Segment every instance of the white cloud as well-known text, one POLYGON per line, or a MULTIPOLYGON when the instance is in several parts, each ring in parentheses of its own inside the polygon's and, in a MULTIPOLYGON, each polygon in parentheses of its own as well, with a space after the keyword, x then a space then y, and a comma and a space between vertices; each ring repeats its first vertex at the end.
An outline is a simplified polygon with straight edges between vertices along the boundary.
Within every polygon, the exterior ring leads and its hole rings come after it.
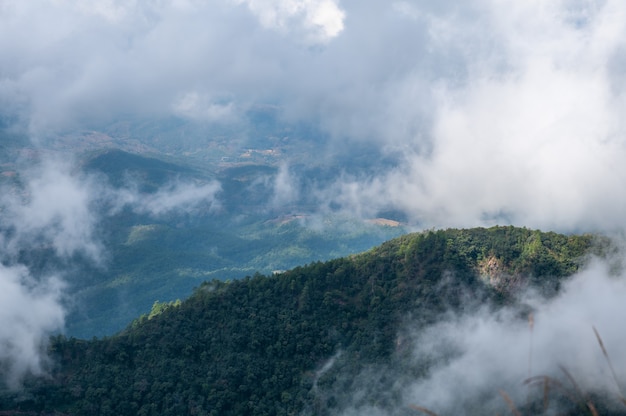
POLYGON ((216 181, 200 185, 182 182, 174 182, 164 185, 155 192, 150 194, 138 192, 136 188, 130 187, 109 191, 107 198, 113 206, 113 213, 125 207, 129 207, 135 212, 158 216, 174 212, 180 213, 191 212, 203 205, 208 212, 219 209, 219 201, 216 195, 222 190, 219 182, 216 181))
POLYGON ((132 9, 137 6, 137 1, 133 0, 129 1, 119 0, 100 0, 87 4, 74 2, 70 0, 56 0, 56 5, 62 5, 65 7, 73 7, 85 15, 92 15, 101 17, 111 22, 118 22, 127 16, 132 9))
POLYGON ((173 108, 176 114, 181 116, 199 121, 220 123, 221 122, 230 122, 237 118, 238 114, 234 104, 230 102, 221 103, 214 100, 195 91, 183 94, 174 104, 173 108))
POLYGON ((42 280, 35 280, 24 266, 8 266, 0 265, 0 301, 3 306, 0 310, 0 361, 2 365, 0 374, 12 389, 18 386, 23 376, 27 373, 38 375, 46 372, 46 341, 49 334, 62 328, 64 323, 65 311, 61 305, 63 284, 57 278, 50 278, 42 280))
POLYGON ((343 31, 344 27, 345 12, 339 6, 336 0, 234 0, 236 3, 246 3, 251 12, 255 14, 263 26, 286 33, 295 32, 295 33, 304 32, 306 41, 313 43, 325 43, 337 36, 343 31))
POLYGON ((293 204, 299 199, 299 186, 298 179, 290 172, 289 165, 284 163, 279 166, 279 169, 274 179, 273 186, 273 194, 271 204, 274 208, 284 208, 286 205, 293 204))
POLYGON ((443 316, 440 322, 424 328, 413 329, 408 325, 412 346, 409 366, 432 366, 424 377, 410 381, 390 371, 388 378, 400 380, 401 401, 396 409, 362 406, 346 409, 344 415, 363 414, 376 415, 401 414, 412 405, 424 407, 437 414, 445 415, 488 414, 502 413, 510 410, 499 391, 505 392, 521 410, 531 399, 543 403, 543 384, 528 386, 524 382, 531 377, 546 376, 562 383, 563 389, 552 385, 548 392, 551 408, 544 414, 559 414, 555 406, 574 406, 565 395, 565 390, 601 394, 602 405, 623 409, 611 371, 594 331, 596 327, 611 360, 619 383, 626 379, 626 360, 620 352, 626 339, 621 323, 626 311, 622 300, 626 293, 626 276, 611 275, 606 264, 596 261, 566 283, 558 296, 549 300, 528 292, 523 299, 533 312, 533 327, 528 323, 528 309, 509 307, 496 311, 486 307, 477 310, 472 306, 468 312, 443 316), (566 369, 575 380, 577 387, 573 386, 562 368, 566 369))
POLYGON ((48 162, 19 174, 24 188, 4 187, 0 203, 3 215, 0 220, 0 250, 1 254, 0 275, 0 300, 2 307, 0 314, 0 376, 11 388, 16 388, 26 374, 43 374, 47 368, 46 346, 48 335, 63 330, 65 311, 63 304, 64 284, 61 276, 56 276, 46 267, 31 270, 19 260, 24 256, 41 256, 43 252, 51 252, 64 262, 79 254, 97 263, 101 261, 101 247, 94 234, 97 220, 93 204, 96 200, 93 190, 94 183, 87 178, 72 174, 66 165, 58 162, 48 162))
POLYGON ((445 1, 407 0, 390 2, 313 0, 105 1, 87 9, 76 2, 45 0, 29 2, 4 0, 0 13, 0 103, 5 112, 29 124, 32 134, 45 135, 50 129, 79 125, 93 119, 110 120, 122 115, 178 115, 197 121, 237 123, 254 104, 272 104, 281 120, 311 125, 332 139, 357 145, 363 142, 377 146, 378 153, 395 158, 395 166, 372 169, 369 177, 338 176, 344 180, 320 194, 355 212, 367 203, 369 211, 390 207, 405 210, 408 217, 424 226, 466 226, 504 222, 563 230, 609 228, 621 223, 626 197, 620 186, 626 175, 624 159, 626 67, 624 59, 626 7, 621 1, 562 0, 548 3, 536 0, 513 4, 499 0, 445 1))
MULTIPOLYGON (((397 123, 389 127, 385 143, 403 152, 399 166, 381 175, 341 184, 334 189, 351 189, 323 195, 340 202, 347 209, 354 210, 367 204, 374 209, 392 206, 402 208, 414 220, 427 227, 470 226, 506 223, 563 230, 584 229, 610 229, 623 224, 626 196, 621 185, 626 178, 624 165, 626 136, 623 120, 623 67, 616 71, 614 61, 624 46, 625 20, 621 18, 626 10, 620 2, 526 2, 514 5, 498 1, 476 1, 469 4, 466 18, 455 8, 438 11, 407 2, 395 3, 395 11, 428 28, 430 46, 453 54, 442 65, 440 78, 431 83, 426 94, 434 109, 428 131, 403 130, 395 137, 397 123), (447 75, 446 70, 458 68, 455 74, 447 75)), ((408 97, 399 94, 389 100, 392 104, 416 102, 417 107, 396 108, 385 120, 419 120, 422 112, 418 95, 425 90, 419 77, 406 79, 399 85, 406 90, 416 86, 418 92, 408 97)))
MULTIPOLYGON (((593 331, 594 326, 598 329, 619 379, 626 378, 626 362, 619 352, 625 340, 619 322, 626 312, 621 299, 626 293, 624 276, 610 277, 605 265, 596 263, 567 283, 558 297, 548 302, 534 298, 530 300, 535 308, 532 337, 528 322, 512 309, 499 314, 484 312, 435 325, 420 335, 415 355, 422 358, 445 345, 447 350, 456 349, 459 354, 434 369, 428 378, 410 387, 406 393, 407 399, 427 407, 436 412, 464 414, 463 406, 482 397, 483 404, 488 403, 487 396, 493 400, 493 405, 503 408, 504 402, 497 392, 503 388, 521 407, 525 402, 529 390, 522 382, 530 376, 545 375, 561 381, 572 388, 559 366, 563 366, 575 377, 577 385, 585 392, 607 392, 612 399, 617 400, 616 387, 601 348, 593 331)), ((553 401, 560 392, 552 391, 553 401)))
POLYGON ((106 255, 98 234, 98 226, 104 215, 114 215, 121 208, 128 207, 138 213, 159 216, 174 212, 192 212, 197 209, 214 210, 220 208, 216 195, 221 189, 217 182, 199 185, 181 182, 167 184, 152 194, 140 193, 134 188, 113 189, 108 185, 98 181, 98 177, 85 175, 72 169, 71 163, 49 160, 18 173, 24 187, 5 187, 0 200, 2 215, 0 222, 0 304, 0 377, 15 389, 26 374, 43 374, 46 370, 46 345, 49 334, 63 331, 65 313, 63 297, 65 286, 61 269, 56 277, 48 267, 28 269, 21 259, 25 256, 48 256, 44 252, 52 252, 63 263, 82 256, 98 265, 103 265, 106 255))
POLYGON ((4 201, 7 206, 3 222, 15 228, 15 236, 11 244, 18 248, 27 247, 36 241, 36 246, 51 246, 60 257, 70 257, 76 253, 82 253, 95 260, 99 259, 101 248, 94 236, 97 217, 93 210, 96 197, 93 192, 95 185, 89 179, 70 174, 68 165, 49 161, 36 170, 24 173, 28 180, 23 201, 14 197, 10 198, 5 197, 4 201))
POLYGON ((414 19, 419 19, 421 16, 420 10, 408 1, 397 1, 392 4, 393 9, 402 15, 409 18, 414 19))

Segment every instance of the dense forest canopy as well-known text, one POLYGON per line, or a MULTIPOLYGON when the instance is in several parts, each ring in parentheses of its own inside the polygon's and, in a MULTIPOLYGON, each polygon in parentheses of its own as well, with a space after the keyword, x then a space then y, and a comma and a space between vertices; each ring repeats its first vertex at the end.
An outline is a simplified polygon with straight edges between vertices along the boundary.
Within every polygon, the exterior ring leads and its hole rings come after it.
MULTIPOLYGON (((493 309, 517 302, 515 294, 525 287, 534 286, 548 296, 556 293, 562 280, 577 271, 591 252, 607 252, 607 241, 590 235, 570 236, 512 227, 497 227, 486 229, 428 231, 396 238, 365 253, 323 263, 318 262, 270 276, 257 275, 229 282, 209 281, 198 287, 190 298, 176 303, 155 303, 152 312, 139 318, 117 335, 88 341, 57 336, 50 341, 50 377, 25 379, 22 392, 6 390, 1 403, 2 409, 70 414, 131 415, 247 415, 338 414, 352 399, 346 393, 361 388, 358 375, 382 365, 400 370, 401 377, 419 378, 428 372, 428 363, 406 361, 410 339, 402 335, 403 324, 408 319, 419 328, 437 321, 446 311, 481 307, 489 303, 493 309)), ((392 394, 394 381, 382 377, 368 387, 359 400, 384 408, 397 406, 399 399, 392 394)))

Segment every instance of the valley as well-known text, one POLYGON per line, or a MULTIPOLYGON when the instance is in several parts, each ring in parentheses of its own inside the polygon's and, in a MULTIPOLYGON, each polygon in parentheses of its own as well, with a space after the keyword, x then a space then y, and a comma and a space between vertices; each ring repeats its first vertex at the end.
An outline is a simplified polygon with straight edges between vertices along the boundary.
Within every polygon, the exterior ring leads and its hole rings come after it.
MULTIPOLYGON (((148 136, 148 126, 135 138, 114 137, 93 131, 50 138, 36 146, 22 140, 4 152, 7 159, 2 177, 10 193, 25 193, 29 178, 20 173, 48 160, 71 160, 71 175, 89 186, 90 212, 94 222, 94 243, 99 246, 98 261, 80 255, 69 264, 57 258, 44 248, 21 252, 21 262, 39 273, 61 273, 68 286, 67 320, 64 331, 68 335, 86 338, 115 334, 138 316, 148 311, 155 301, 166 302, 187 297, 206 280, 231 280, 255 274, 289 269, 295 266, 357 253, 406 232, 407 228, 398 222, 356 218, 346 214, 320 211, 316 201, 307 199, 307 184, 298 182, 291 191, 295 196, 286 200, 277 194, 276 183, 288 146, 271 151, 246 148, 228 147, 227 143, 200 135, 192 139, 183 126, 171 133, 187 137, 174 152, 158 138, 148 136), (209 143, 204 152, 189 151, 202 143, 209 143), (174 195, 190 200, 187 207, 185 200, 165 199, 174 195)), ((311 159, 312 165, 293 175, 306 175, 307 170, 315 168, 316 159, 311 159)), ((179 140, 168 136, 164 142, 171 143, 179 140)))

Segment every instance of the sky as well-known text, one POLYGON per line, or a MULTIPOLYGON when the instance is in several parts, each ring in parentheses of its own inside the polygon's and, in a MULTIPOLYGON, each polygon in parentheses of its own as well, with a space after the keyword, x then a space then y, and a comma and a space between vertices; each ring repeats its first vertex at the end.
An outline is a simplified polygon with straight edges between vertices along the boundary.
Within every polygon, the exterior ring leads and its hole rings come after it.
MULTIPOLYGON (((403 211, 411 222, 422 227, 465 227, 506 223, 563 231, 611 230, 622 226, 626 197, 622 184, 626 178, 624 108, 624 43, 626 6, 621 1, 557 0, 549 2, 532 0, 517 4, 500 0, 445 1, 299 0, 104 0, 87 3, 67 0, 0 0, 0 108, 5 119, 23 126, 34 139, 57 130, 79 128, 93 122, 131 116, 176 116, 199 122, 238 123, 255 106, 271 105, 279 109, 281 123, 305 122, 337 141, 356 146, 366 143, 394 160, 393 166, 355 175, 340 175, 333 185, 317 191, 320 206, 334 206, 366 216, 392 209, 403 211)), ((291 195, 298 178, 285 178, 286 167, 278 181, 291 195)))
MULTIPOLYGON (((618 0, 529 0, 515 2, 500 0, 99 0, 87 2, 64 0, 0 0, 0 120, 3 126, 22 129, 36 142, 55 132, 75 130, 128 117, 178 117, 200 123, 241 124, 249 110, 262 106, 277 108, 280 123, 307 123, 348 152, 351 146, 371 146, 394 163, 357 174, 338 173, 336 181, 312 193, 322 210, 344 210, 367 218, 386 210, 401 210, 412 224, 425 228, 510 224, 563 232, 622 231, 626 209, 626 57, 626 3, 618 0)), ((43 332, 63 328, 62 283, 57 276, 33 276, 10 256, 37 239, 48 243, 62 259, 81 253, 98 262, 103 251, 93 233, 98 221, 89 209, 106 197, 113 210, 123 206, 157 215, 202 201, 217 205, 220 185, 170 184, 146 201, 138 199, 132 189, 108 190, 87 177, 79 177, 56 160, 27 175, 30 195, 25 204, 5 195, 3 227, 15 231, 0 243, 7 256, 0 271, 4 285, 30 301, 16 302, 15 316, 29 316, 20 307, 30 302, 41 306, 41 319, 35 319, 28 336, 7 353, 21 357, 13 379, 24 371, 39 372, 43 365, 37 353, 43 332)), ((285 205, 299 196, 299 182, 286 159, 278 170, 272 204, 285 205)))

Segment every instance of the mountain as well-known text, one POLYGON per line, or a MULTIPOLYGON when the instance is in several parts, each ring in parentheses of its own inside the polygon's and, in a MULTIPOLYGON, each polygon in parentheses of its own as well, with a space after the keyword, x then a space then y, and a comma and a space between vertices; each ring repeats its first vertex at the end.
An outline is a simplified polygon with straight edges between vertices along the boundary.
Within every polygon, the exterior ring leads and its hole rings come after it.
MULTIPOLYGON (((311 215, 304 204, 271 207, 272 185, 277 169, 270 164, 228 163, 220 167, 210 163, 193 163, 188 160, 157 153, 131 153, 115 148, 87 150, 78 160, 78 169, 85 175, 92 175, 109 194, 130 195, 142 209, 137 210, 127 207, 115 211, 108 200, 94 208, 99 217, 98 236, 104 252, 102 265, 87 261, 75 261, 71 268, 66 265, 63 269, 68 282, 72 303, 67 305, 69 312, 66 328, 68 335, 87 338, 112 334, 122 329, 133 318, 148 311, 155 301, 166 302, 189 296, 203 281, 213 279, 223 280, 240 278, 256 272, 268 274, 313 261, 325 260, 360 252, 406 232, 406 228, 397 223, 366 221, 334 215, 311 215), (217 208, 207 203, 190 207, 184 204, 178 209, 155 214, 150 211, 159 206, 158 196, 182 194, 186 188, 197 193, 213 184, 219 184, 217 208)), ((49 267, 54 259, 43 260, 45 253, 31 253, 27 265, 40 264, 39 268, 49 267)))
POLYGON ((568 277, 580 270, 593 253, 602 255, 612 247, 606 239, 589 235, 563 235, 512 227, 496 227, 484 229, 428 231, 399 237, 361 254, 297 267, 283 273, 265 276, 259 274, 228 282, 213 280, 201 284, 189 298, 181 302, 154 303, 151 313, 140 317, 115 336, 88 341, 57 336, 50 341, 50 377, 26 379, 24 391, 4 393, 0 409, 38 414, 161 415, 335 415, 359 404, 388 410, 384 414, 416 414, 403 403, 398 387, 404 381, 425 377, 434 363, 429 357, 411 358, 417 332, 451 314, 487 309, 494 315, 502 308, 515 308, 518 320, 526 320, 533 308, 516 295, 531 288, 546 300, 556 295, 568 277), (403 330, 410 320, 412 331, 403 330))
MULTIPOLYGON (((160 122, 116 124, 114 137, 96 130, 79 131, 42 138, 38 143, 0 126, 0 184, 2 188, 0 234, 3 264, 25 266, 38 282, 57 277, 64 282, 63 308, 67 311, 63 332, 69 336, 86 338, 115 334, 138 315, 148 312, 155 301, 167 302, 188 297, 203 281, 237 279, 256 272, 269 274, 314 261, 326 260, 360 252, 408 231, 404 223, 318 212, 317 206, 306 200, 307 192, 295 186, 293 194, 306 196, 301 199, 287 200, 276 197, 275 185, 285 153, 299 145, 295 139, 284 141, 264 136, 242 146, 230 136, 214 140, 203 135, 222 134, 197 125, 174 120, 160 122), (60 254, 50 239, 64 240, 63 231, 74 233, 68 240, 78 249, 68 255, 60 254), (39 196, 44 195, 36 211, 27 209, 39 196), (50 223, 41 224, 42 218, 50 223)), ((308 171, 302 159, 297 168, 308 171)), ((312 183, 321 180, 319 175, 310 179, 312 183)))

